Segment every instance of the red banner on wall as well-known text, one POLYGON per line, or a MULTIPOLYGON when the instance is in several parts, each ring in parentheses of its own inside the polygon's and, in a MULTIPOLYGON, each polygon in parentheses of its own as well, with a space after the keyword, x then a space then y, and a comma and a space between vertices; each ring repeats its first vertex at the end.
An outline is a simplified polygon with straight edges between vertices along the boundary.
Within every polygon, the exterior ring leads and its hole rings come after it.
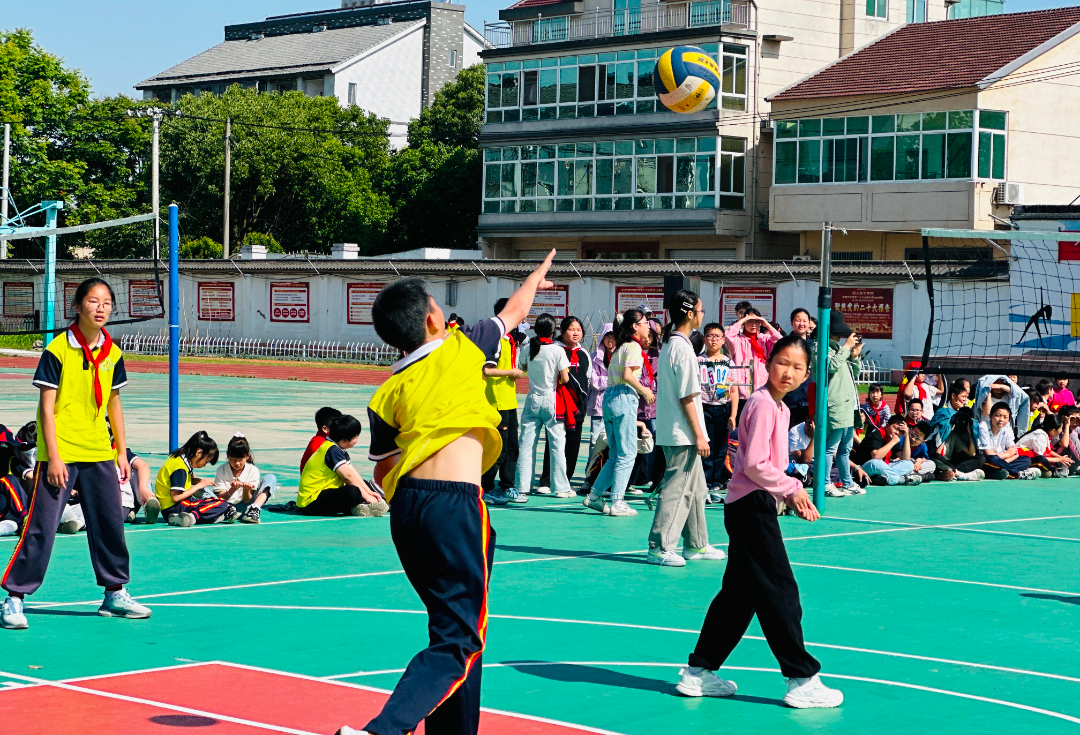
POLYGON ((664 290, 662 286, 657 287, 643 286, 632 286, 620 287, 616 286, 615 290, 616 302, 616 312, 620 314, 631 308, 637 308, 643 303, 652 310, 654 317, 662 323, 666 322, 666 311, 664 307, 664 290))
POLYGON ((159 290, 159 283, 153 280, 129 280, 129 314, 130 318, 149 317, 164 317, 159 290))
POLYGON ((386 285, 385 283, 348 283, 346 292, 347 298, 347 323, 354 325, 373 325, 372 314, 372 307, 376 297, 386 285))
POLYGON ((556 284, 550 289, 537 290, 533 304, 527 317, 530 326, 534 325, 537 317, 541 314, 546 313, 552 315, 559 322, 569 314, 569 285, 556 284))
POLYGON ((770 323, 776 321, 775 308, 777 293, 776 287, 725 287, 721 289, 719 311, 721 324, 727 326, 737 321, 735 314, 735 306, 742 301, 747 301, 762 314, 763 318, 770 323))
POLYGON ((271 322, 310 322, 310 315, 309 284, 305 282, 288 283, 280 282, 271 282, 270 287, 270 296, 271 322))
POLYGON ((881 339, 892 339, 893 325, 893 288, 833 288, 833 308, 838 309, 843 314, 848 325, 860 335, 868 338, 881 339))
POLYGON ((198 319, 204 321, 235 321, 235 284, 231 282, 198 282, 198 319))

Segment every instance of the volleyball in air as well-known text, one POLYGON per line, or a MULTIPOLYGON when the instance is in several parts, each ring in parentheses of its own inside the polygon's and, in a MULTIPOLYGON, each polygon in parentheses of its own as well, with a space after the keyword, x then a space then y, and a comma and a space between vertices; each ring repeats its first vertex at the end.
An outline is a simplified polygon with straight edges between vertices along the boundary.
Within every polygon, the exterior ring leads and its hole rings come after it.
POLYGON ((720 70, 715 60, 702 49, 694 46, 678 46, 664 52, 658 60, 653 73, 653 84, 662 105, 672 112, 690 113, 702 110, 712 101, 720 84, 720 70))

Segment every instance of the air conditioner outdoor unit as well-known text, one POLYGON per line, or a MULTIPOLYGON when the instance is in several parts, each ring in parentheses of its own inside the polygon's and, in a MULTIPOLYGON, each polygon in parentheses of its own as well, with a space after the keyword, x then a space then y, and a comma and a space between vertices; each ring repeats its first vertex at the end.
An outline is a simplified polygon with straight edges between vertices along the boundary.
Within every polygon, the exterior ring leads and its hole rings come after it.
POLYGON ((791 259, 794 261, 801 261, 799 262, 808 261, 812 261, 814 260, 813 256, 809 255, 796 255, 791 259))
POLYGON ((769 209, 765 209, 761 222, 760 229, 765 230, 769 230, 770 217, 770 213, 769 209))
POLYGON ((766 118, 762 118, 760 121, 760 129, 762 133, 769 133, 774 132, 774 124, 772 119, 766 118))
POLYGON ((1019 205, 1023 203, 1024 193, 1024 184, 1017 182, 1009 182, 1005 181, 997 185, 994 192, 994 199, 997 204, 1008 205, 1019 205))

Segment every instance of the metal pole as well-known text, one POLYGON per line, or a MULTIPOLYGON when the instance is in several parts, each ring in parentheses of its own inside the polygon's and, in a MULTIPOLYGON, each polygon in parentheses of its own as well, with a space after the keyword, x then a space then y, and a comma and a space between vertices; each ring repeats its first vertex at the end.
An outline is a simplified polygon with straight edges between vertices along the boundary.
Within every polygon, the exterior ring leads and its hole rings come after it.
POLYGON ((814 466, 813 501, 819 512, 823 508, 825 488, 831 468, 826 465, 826 451, 828 428, 828 378, 829 334, 832 303, 830 279, 832 230, 830 221, 822 225, 821 273, 818 300, 817 346, 815 358, 816 376, 814 426, 815 447, 814 466))
MULTIPOLYGON (((52 339, 55 322, 55 280, 57 239, 56 234, 46 236, 46 255, 45 264, 43 305, 44 319, 42 325, 43 333, 43 345, 47 346, 52 339)), ((47 201, 41 203, 46 216, 46 229, 56 229, 58 211, 63 208, 63 201, 47 201)))
POLYGON ((152 209, 154 216, 153 235, 154 239, 153 252, 154 261, 160 260, 160 226, 159 203, 159 138, 161 114, 159 110, 151 110, 152 120, 152 209))
POLYGON ((179 375, 179 286, 178 259, 178 208, 176 204, 171 204, 168 211, 169 223, 169 446, 171 452, 178 447, 179 375))
POLYGON ((228 259, 230 255, 230 194, 231 172, 231 118, 226 118, 226 124, 224 141, 225 145, 224 154, 224 196, 223 219, 223 259, 228 259))
MULTIPOLYGON (((10 143, 10 123, 4 123, 4 143, 2 165, 2 183, 0 183, 0 225, 7 223, 9 207, 9 191, 10 143)), ((7 259, 7 241, 0 240, 0 259, 7 259)))

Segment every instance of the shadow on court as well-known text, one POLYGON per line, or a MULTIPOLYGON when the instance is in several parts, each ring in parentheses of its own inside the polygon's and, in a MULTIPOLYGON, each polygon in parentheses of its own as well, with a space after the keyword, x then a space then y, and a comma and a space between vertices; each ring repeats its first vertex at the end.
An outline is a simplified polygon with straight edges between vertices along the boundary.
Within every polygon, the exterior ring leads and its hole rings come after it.
POLYGON ((635 564, 647 564, 644 558, 627 555, 608 554, 603 552, 598 552, 583 550, 572 550, 552 549, 534 546, 521 546, 496 544, 496 550, 556 557, 586 557, 635 564))
POLYGON ((1021 596, 1029 598, 1052 600, 1075 605, 1080 605, 1080 596, 1075 596, 1059 595, 1039 593, 1022 593, 1021 596))
POLYGON ((96 610, 64 610, 53 608, 37 608, 26 606, 23 611, 28 615, 76 616, 77 617, 98 617, 96 610))

